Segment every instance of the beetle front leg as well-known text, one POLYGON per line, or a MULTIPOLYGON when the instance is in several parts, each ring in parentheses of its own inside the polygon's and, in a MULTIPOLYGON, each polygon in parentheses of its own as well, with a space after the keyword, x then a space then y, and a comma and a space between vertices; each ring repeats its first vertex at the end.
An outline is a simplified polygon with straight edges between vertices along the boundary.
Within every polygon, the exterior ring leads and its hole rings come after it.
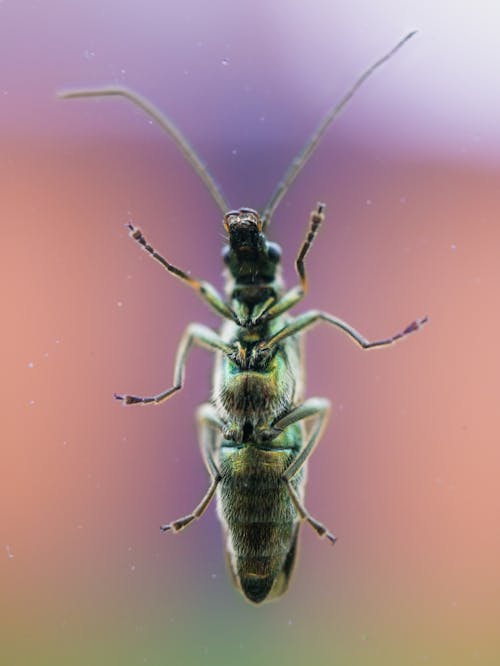
POLYGON ((184 381, 184 373, 188 355, 190 348, 194 345, 205 348, 214 352, 221 351, 226 354, 233 354, 233 349, 222 340, 218 334, 211 329, 201 324, 190 324, 181 338, 176 357, 174 372, 173 386, 163 392, 153 396, 147 397, 142 397, 130 395, 121 395, 115 394, 115 398, 122 401, 125 405, 132 404, 159 404, 181 389, 184 381))
POLYGON ((253 323, 256 324, 259 318, 266 320, 270 320, 279 316, 293 307, 302 300, 306 293, 308 288, 305 267, 305 258, 309 251, 320 227, 325 218, 325 204, 319 202, 316 207, 310 214, 308 231, 297 256, 296 263, 296 270, 300 279, 300 284, 286 292, 276 304, 270 304, 270 306, 255 319, 253 323))
POLYGON ((140 229, 129 223, 129 236, 140 245, 145 252, 146 252, 171 274, 183 281, 196 291, 201 298, 214 310, 220 315, 233 321, 235 320, 235 315, 214 287, 208 282, 198 280, 192 277, 185 271, 175 266, 169 262, 160 254, 147 242, 140 229))

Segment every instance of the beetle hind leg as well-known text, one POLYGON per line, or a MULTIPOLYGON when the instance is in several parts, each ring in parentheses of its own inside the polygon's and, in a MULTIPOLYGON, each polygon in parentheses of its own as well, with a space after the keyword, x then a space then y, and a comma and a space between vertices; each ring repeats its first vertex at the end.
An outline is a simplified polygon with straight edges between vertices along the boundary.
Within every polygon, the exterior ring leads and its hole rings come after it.
POLYGON ((310 398, 293 409, 274 424, 274 428, 281 430, 292 424, 312 417, 315 421, 309 434, 308 440, 304 447, 284 472, 282 478, 287 488, 294 506, 301 520, 309 523, 320 537, 326 537, 333 545, 336 541, 336 537, 321 523, 311 516, 292 484, 292 480, 309 458, 318 442, 324 427, 330 405, 328 400, 321 398, 310 398))
POLYGON ((184 529, 193 522, 201 517, 207 508, 216 491, 218 485, 222 478, 213 457, 214 446, 216 438, 220 435, 220 424, 213 416, 209 415, 213 408, 209 404, 200 406, 197 416, 199 428, 199 442, 202 455, 204 461, 211 478, 211 483, 206 493, 200 502, 192 512, 186 516, 164 525, 160 528, 162 532, 178 532, 184 529))
POLYGON ((321 538, 325 537, 333 544, 335 544, 337 537, 330 532, 324 525, 311 516, 304 505, 301 501, 291 484, 290 480, 284 479, 289 493, 295 508, 301 519, 309 523, 321 538))

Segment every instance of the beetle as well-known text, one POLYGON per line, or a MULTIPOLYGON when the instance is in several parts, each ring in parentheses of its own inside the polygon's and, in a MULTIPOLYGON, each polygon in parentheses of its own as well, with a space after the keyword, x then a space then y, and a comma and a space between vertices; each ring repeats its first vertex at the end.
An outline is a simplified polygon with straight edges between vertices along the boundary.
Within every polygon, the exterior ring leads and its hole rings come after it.
POLYGON ((125 405, 160 404, 182 389, 189 350, 195 345, 215 353, 212 398, 197 410, 200 450, 210 477, 210 485, 202 500, 189 515, 162 526, 164 532, 179 532, 202 516, 213 496, 217 495, 218 514, 223 526, 228 564, 234 582, 248 600, 257 604, 280 596, 287 589, 296 556, 298 531, 301 523, 306 521, 321 536, 335 544, 336 537, 307 511, 304 501, 307 462, 323 432, 330 404, 325 398, 304 398, 302 338, 305 332, 321 321, 339 328, 364 349, 387 346, 417 330, 427 321, 426 317, 415 320, 403 330, 387 338, 370 342, 346 322, 325 312, 310 311, 293 318, 288 312, 304 298, 308 287, 304 261, 325 218, 325 204, 319 202, 310 215, 308 230, 295 262, 300 284, 286 291, 281 274, 281 247, 266 238, 266 229, 277 206, 317 146, 324 132, 362 83, 415 33, 410 33, 390 51, 363 73, 339 103, 330 110, 304 148, 294 160, 263 211, 245 207, 231 210, 218 187, 192 147, 174 124, 145 98, 126 88, 118 87, 66 91, 59 94, 63 97, 121 96, 128 99, 149 114, 171 136, 205 184, 222 213, 228 241, 223 250, 226 283, 224 297, 210 283, 197 279, 168 261, 148 243, 141 230, 129 223, 129 234, 138 245, 166 270, 192 288, 224 320, 220 332, 195 322, 189 325, 178 346, 172 386, 159 394, 147 397, 114 394, 125 405))

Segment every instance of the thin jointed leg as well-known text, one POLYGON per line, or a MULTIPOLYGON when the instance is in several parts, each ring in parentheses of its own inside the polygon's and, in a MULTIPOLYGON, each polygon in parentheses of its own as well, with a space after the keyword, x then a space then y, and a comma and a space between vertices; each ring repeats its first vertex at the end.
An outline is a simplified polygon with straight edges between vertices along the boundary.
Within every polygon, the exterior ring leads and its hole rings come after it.
POLYGON ((202 516, 209 504, 214 494, 218 484, 220 481, 220 477, 215 477, 211 479, 211 484, 207 492, 201 501, 191 514, 160 527, 161 531, 164 532, 170 531, 177 532, 182 530, 194 521, 198 519, 202 516))
POLYGON ((289 494, 290 494, 292 501, 301 519, 309 523, 320 537, 325 537, 333 544, 335 544, 337 537, 330 532, 326 527, 311 516, 304 505, 299 498, 290 481, 285 480, 289 494))
POLYGON ((302 245, 296 260, 296 268, 300 278, 302 289, 305 295, 307 289, 307 282, 304 263, 304 260, 311 247, 320 226, 325 218, 325 204, 321 203, 318 203, 316 209, 310 213, 310 225, 308 233, 302 245))
POLYGON ((209 488, 205 495, 195 509, 188 515, 160 527, 163 532, 169 531, 174 532, 180 531, 202 516, 209 504, 221 479, 221 477, 213 457, 213 453, 215 446, 215 440, 220 434, 220 422, 217 420, 216 422, 207 415, 207 411, 213 408, 208 404, 203 406, 199 409, 197 417, 199 428, 199 443, 203 458, 211 478, 211 483, 209 488))
POLYGON ((355 329, 341 319, 320 311, 312 310, 296 318, 289 323, 275 335, 260 345, 262 349, 270 349, 288 337, 304 331, 323 321, 339 328, 343 331, 360 346, 364 349, 374 348, 389 345, 399 340, 407 335, 420 329, 428 320, 427 316, 412 322, 403 330, 387 338, 370 342, 365 338, 355 329))
POLYGON ((115 394, 115 398, 123 401, 124 404, 159 404, 181 389, 184 381, 184 372, 188 354, 191 347, 195 345, 202 347, 214 352, 221 351, 227 354, 232 352, 232 348, 223 341, 218 334, 211 329, 201 324, 190 324, 183 335, 178 348, 174 370, 173 386, 160 394, 148 397, 144 397, 128 395, 119 395, 115 394))
POLYGON ((192 278, 188 273, 177 267, 171 264, 148 243, 140 230, 131 224, 128 224, 129 232, 130 237, 138 243, 148 254, 165 268, 169 272, 183 281, 196 291, 206 303, 220 315, 231 320, 235 318, 234 314, 214 287, 209 283, 192 278))
POLYGON ((306 400, 288 413, 274 424, 274 428, 281 430, 296 422, 310 418, 316 417, 314 426, 311 430, 307 443, 300 451, 298 455, 285 471, 285 475, 290 481, 300 469, 309 457, 319 441, 323 429, 326 424, 326 420, 330 407, 330 401, 324 398, 313 397, 306 400))
POLYGON ((310 514, 298 495, 292 484, 292 480, 306 462, 317 444, 326 422, 326 418, 330 405, 328 400, 321 398, 310 398, 294 409, 273 425, 278 429, 283 429, 295 422, 309 418, 315 418, 315 423, 309 434, 309 439, 304 447, 282 475, 293 503, 301 519, 309 523, 320 537, 326 537, 332 544, 336 542, 336 537, 321 523, 310 514))
POLYGON ((286 292, 275 305, 269 308, 263 315, 266 320, 272 319, 279 316, 293 307, 302 300, 307 291, 307 281, 304 262, 320 226, 325 218, 325 204, 318 203, 316 209, 311 212, 308 232, 299 251, 296 261, 296 269, 300 279, 300 284, 286 292))

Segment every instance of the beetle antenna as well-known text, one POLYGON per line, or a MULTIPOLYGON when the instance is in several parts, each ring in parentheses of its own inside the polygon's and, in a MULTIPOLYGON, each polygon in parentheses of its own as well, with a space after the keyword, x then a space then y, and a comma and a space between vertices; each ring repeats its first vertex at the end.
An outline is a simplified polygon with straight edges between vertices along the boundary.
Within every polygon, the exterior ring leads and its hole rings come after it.
POLYGON ((161 112, 157 107, 141 95, 123 86, 114 86, 92 89, 73 89, 60 91, 57 96, 65 99, 85 97, 117 96, 124 97, 139 107, 156 121, 173 139, 187 160, 198 174, 204 183, 223 214, 231 209, 208 170, 195 151, 181 132, 168 117, 161 112))
POLYGON ((330 124, 337 116, 355 94, 358 89, 371 75, 376 69, 391 58, 417 31, 412 31, 401 40, 387 53, 368 68, 357 80, 354 84, 339 102, 329 110, 325 117, 304 147, 293 160, 266 207, 263 212, 262 219, 264 227, 268 224, 275 210, 297 176, 307 162, 318 145, 326 130, 330 124))

